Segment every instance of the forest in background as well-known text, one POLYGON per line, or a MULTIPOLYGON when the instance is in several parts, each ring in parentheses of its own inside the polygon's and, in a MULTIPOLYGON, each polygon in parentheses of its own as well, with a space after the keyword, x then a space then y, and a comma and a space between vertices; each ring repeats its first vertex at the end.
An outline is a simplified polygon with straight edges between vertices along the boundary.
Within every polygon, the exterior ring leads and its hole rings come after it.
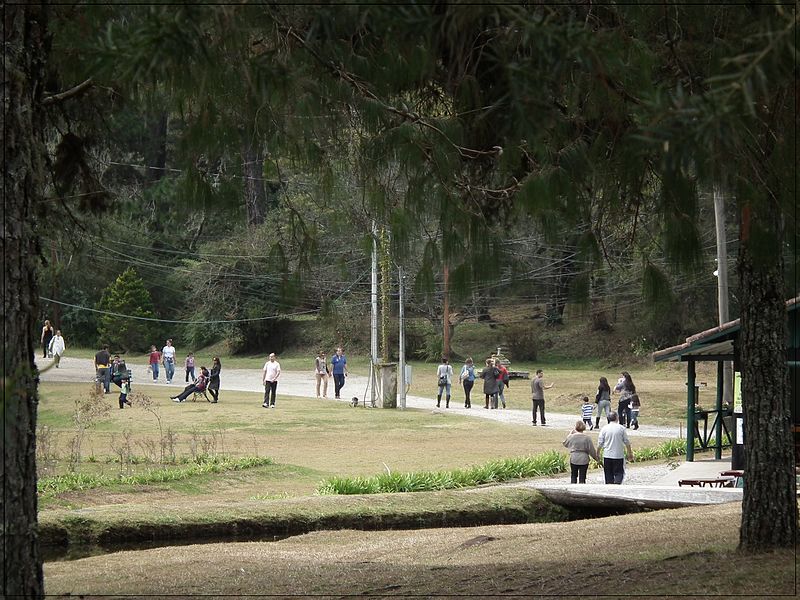
MULTIPOLYGON (((590 162, 603 142, 603 119, 622 119, 633 102, 622 93, 578 85, 576 92, 563 91, 558 114, 527 125, 561 141, 529 160, 538 177, 515 203, 488 189, 474 199, 468 183, 494 169, 513 182, 521 177, 503 156, 533 153, 536 147, 523 138, 516 152, 493 152, 491 164, 473 165, 449 145, 409 132, 409 116, 436 118, 440 128, 491 98, 448 96, 446 86, 475 91, 475 73, 453 72, 425 81, 425 69, 442 57, 426 56, 420 39, 410 38, 409 72, 388 75, 380 64, 371 75, 408 114, 394 121, 370 113, 377 99, 360 106, 353 98, 331 109, 335 93, 308 79, 307 63, 264 35, 309 16, 299 7, 264 12, 256 8, 176 8, 174 22, 160 20, 160 8, 62 7, 53 28, 56 67, 49 85, 61 89, 93 64, 93 84, 62 106, 51 140, 58 182, 51 201, 62 206, 40 231, 44 262, 40 270, 41 319, 51 318, 73 345, 93 346, 105 341, 122 350, 141 351, 169 336, 194 349, 222 341, 231 353, 318 345, 368 347, 371 238, 378 237, 387 329, 396 337, 397 266, 405 268, 411 358, 432 358, 441 353, 443 305, 446 285, 453 332, 464 322, 500 323, 513 333, 498 343, 535 337, 537 327, 576 326, 600 337, 613 331, 641 351, 679 343, 689 334, 717 324, 714 215, 711 187, 694 182, 697 206, 683 215, 698 237, 665 243, 664 193, 656 177, 636 189, 608 184, 609 174, 590 162), (136 79, 136 55, 126 83, 104 54, 123 44, 147 44, 160 80, 136 79), (452 172, 449 182, 435 187, 420 178, 431 161, 452 172), (317 339, 298 341, 296 320, 315 319, 317 339), (207 43, 201 53, 190 41, 197 34, 207 43), (116 315, 136 315, 154 319, 132 321, 116 315), (278 102, 298 92, 296 104, 278 102), (137 286, 134 302, 126 286, 137 286), (116 281, 130 267, 129 280, 116 281)), ((682 68, 707 69, 714 59, 696 38, 704 25, 729 28, 724 11, 709 11, 693 31, 684 30, 682 68)), ((738 318, 736 195, 727 201, 731 318, 738 318)), ((658 73, 651 63, 657 56, 631 57, 632 47, 611 49, 630 64, 630 89, 658 73)), ((358 12, 345 9, 314 18, 342 32, 358 12)), ((494 11, 465 10, 457 19, 480 29, 494 11)), ((654 15, 642 28, 653 37, 673 18, 654 15)), ((560 25, 566 38, 584 27, 567 19, 560 25)), ((505 94, 523 93, 495 72, 505 94)), ((574 68, 568 64, 552 86, 561 86, 574 68)), ((601 29, 612 16, 600 10, 594 17, 601 29)), ((520 359, 536 356, 533 339, 527 351, 519 349, 520 359)), ((369 47, 378 63, 387 49, 369 47)), ((787 274, 787 297, 792 296, 792 269, 787 274)), ((499 60, 480 56, 488 68, 499 60)), ((543 8, 539 19, 556 19, 543 8)), ((656 91, 653 82, 639 93, 656 91)), ((382 20, 392 15, 376 9, 382 20)))

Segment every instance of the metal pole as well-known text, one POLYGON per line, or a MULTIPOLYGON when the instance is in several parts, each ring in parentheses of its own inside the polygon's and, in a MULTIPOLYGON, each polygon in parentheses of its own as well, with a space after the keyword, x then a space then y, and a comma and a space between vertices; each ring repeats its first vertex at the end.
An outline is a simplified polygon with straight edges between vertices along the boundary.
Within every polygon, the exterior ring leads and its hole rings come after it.
MULTIPOLYGON (((717 253, 718 313, 719 325, 729 322, 727 251, 727 244, 725 210, 725 196, 720 186, 715 185, 713 189, 717 253)), ((733 366, 731 361, 724 361, 723 401, 729 405, 733 406, 733 366)))
POLYGON ((693 462, 694 458, 694 438, 695 424, 696 384, 696 380, 695 361, 690 358, 688 364, 688 379, 687 384, 688 388, 687 399, 687 436, 686 434, 687 445, 686 452, 687 462, 693 462))
POLYGON ((374 366, 377 364, 378 344, 378 279, 377 254, 377 230, 375 221, 372 221, 372 228, 373 243, 372 254, 371 277, 371 363, 373 368, 370 369, 370 375, 372 379, 371 395, 372 405, 375 406, 376 394, 376 387, 377 379, 374 366))
POLYGON ((398 269, 399 293, 398 322, 399 320, 399 382, 400 387, 399 398, 399 405, 401 410, 406 409, 406 378, 405 367, 406 363, 405 350, 405 334, 404 311, 404 275, 402 265, 398 269))
POLYGON ((449 306, 449 268, 447 263, 444 264, 444 287, 443 310, 443 356, 449 359, 450 357, 450 334, 449 327, 450 323, 449 306))
POLYGON ((724 372, 723 361, 718 361, 717 366, 717 383, 716 402, 717 420, 716 418, 715 433, 716 440, 715 447, 715 459, 719 461, 722 457, 722 422, 723 414, 722 410, 723 400, 724 372))

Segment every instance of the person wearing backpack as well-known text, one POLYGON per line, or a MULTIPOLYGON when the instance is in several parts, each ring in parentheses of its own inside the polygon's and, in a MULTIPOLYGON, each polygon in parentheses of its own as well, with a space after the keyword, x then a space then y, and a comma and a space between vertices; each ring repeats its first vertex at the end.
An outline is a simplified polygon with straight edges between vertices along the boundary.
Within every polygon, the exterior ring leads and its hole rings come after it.
POLYGON ((509 386, 509 373, 506 367, 501 363, 500 359, 495 359, 494 364, 495 367, 498 371, 497 381, 498 385, 498 397, 503 409, 506 408, 505 396, 503 390, 509 386))
POLYGON ((465 394, 465 401, 464 408, 471 408, 471 401, 470 396, 474 383, 476 377, 474 363, 472 358, 468 356, 461 370, 460 379, 462 382, 465 394))

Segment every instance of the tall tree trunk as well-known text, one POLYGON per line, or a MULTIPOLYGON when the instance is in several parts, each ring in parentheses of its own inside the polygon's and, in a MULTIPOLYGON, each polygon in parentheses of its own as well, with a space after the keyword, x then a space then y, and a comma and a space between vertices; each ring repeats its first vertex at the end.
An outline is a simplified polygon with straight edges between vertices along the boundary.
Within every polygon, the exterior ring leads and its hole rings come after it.
POLYGON ((36 200, 40 199, 44 174, 44 146, 41 102, 48 51, 47 10, 42 4, 9 5, 4 8, 5 58, 4 90, 7 100, 4 113, 4 146, 3 293, 4 315, 3 389, 2 404, 4 426, 3 445, 3 592, 6 597, 16 596, 28 598, 42 597, 44 592, 42 567, 38 547, 35 442, 38 376, 34 363, 36 318, 38 313, 38 294, 35 276, 41 253, 37 240, 34 208, 36 200))
POLYGON ((779 211, 765 208, 759 219, 750 216, 749 207, 743 210, 741 245, 738 263, 741 303, 740 361, 742 372, 742 401, 744 410, 746 470, 739 548, 745 552, 794 546, 797 524, 797 504, 795 498, 795 483, 787 359, 787 321, 784 286, 780 217, 779 211))
POLYGON ((158 181, 164 177, 166 170, 167 148, 168 116, 167 112, 163 111, 154 118, 149 125, 152 147, 152 156, 148 157, 148 164, 155 168, 147 169, 147 177, 148 181, 153 182, 158 181))
POLYGON ((264 149, 258 140, 253 138, 253 133, 246 133, 243 140, 242 149, 244 184, 245 203, 247 215, 247 226, 259 225, 264 222, 267 202, 264 181, 264 149))

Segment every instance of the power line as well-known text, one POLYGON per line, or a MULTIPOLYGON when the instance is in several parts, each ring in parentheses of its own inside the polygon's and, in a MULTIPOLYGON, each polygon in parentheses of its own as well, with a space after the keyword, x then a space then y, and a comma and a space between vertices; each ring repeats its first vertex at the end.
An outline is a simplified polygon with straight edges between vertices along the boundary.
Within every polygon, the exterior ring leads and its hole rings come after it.
POLYGON ((153 318, 130 315, 97 309, 63 302, 40 296, 40 300, 63 306, 105 315, 129 319, 153 322, 175 324, 224 324, 273 320, 311 314, 318 314, 320 310, 310 310, 280 315, 274 315, 262 317, 224 320, 174 320, 153 318))

